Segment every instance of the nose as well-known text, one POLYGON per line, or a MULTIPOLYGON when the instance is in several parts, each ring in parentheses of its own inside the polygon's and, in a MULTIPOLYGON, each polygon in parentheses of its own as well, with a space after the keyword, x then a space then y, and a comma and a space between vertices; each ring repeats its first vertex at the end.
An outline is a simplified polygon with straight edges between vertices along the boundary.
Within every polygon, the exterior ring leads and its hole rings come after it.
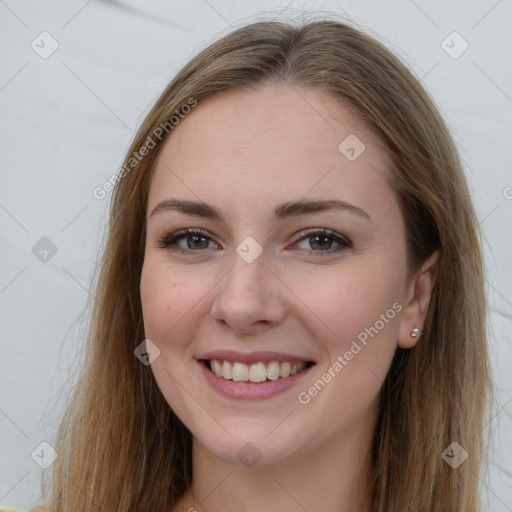
POLYGON ((237 334, 255 334, 263 331, 282 322, 286 314, 286 308, 285 287, 267 266, 263 255, 250 263, 243 260, 238 254, 234 254, 232 267, 216 288, 217 293, 211 306, 211 314, 214 321, 228 327, 237 334))

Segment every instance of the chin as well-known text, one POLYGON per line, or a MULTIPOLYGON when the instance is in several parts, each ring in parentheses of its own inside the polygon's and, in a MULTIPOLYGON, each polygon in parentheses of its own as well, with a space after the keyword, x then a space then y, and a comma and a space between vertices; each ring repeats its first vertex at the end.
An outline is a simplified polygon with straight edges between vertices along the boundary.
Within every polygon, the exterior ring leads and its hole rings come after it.
POLYGON ((204 441, 198 439, 194 440, 202 445, 202 449, 207 451, 212 456, 228 464, 250 469, 258 467, 270 466, 278 464, 297 453, 297 440, 290 436, 281 434, 277 439, 273 441, 269 440, 268 436, 251 436, 250 431, 246 430, 245 436, 234 436, 227 441, 220 443, 213 439, 208 439, 204 441), (286 441, 286 439, 293 439, 293 441, 286 441))

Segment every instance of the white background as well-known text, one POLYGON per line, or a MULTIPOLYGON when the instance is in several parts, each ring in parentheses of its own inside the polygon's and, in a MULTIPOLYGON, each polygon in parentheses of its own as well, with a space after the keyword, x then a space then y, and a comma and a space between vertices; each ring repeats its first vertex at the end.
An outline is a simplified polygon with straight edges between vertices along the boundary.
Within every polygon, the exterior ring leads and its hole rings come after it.
MULTIPOLYGON (((0 197, 1 249, 0 272, 1 349, 0 365, 0 504, 26 510, 36 504, 43 471, 30 456, 42 441, 52 442, 82 344, 84 320, 79 319, 92 297, 89 292, 104 231, 108 199, 96 200, 91 192, 117 171, 137 126, 169 80, 187 60, 219 36, 266 11, 288 17, 301 10, 331 12, 344 15, 387 44, 407 62, 432 95, 448 123, 459 146, 485 237, 488 293, 491 308, 490 339, 498 398, 491 427, 496 447, 492 457, 490 481, 483 491, 491 512, 512 511, 512 283, 511 260, 512 178, 511 165, 512 75, 510 67, 512 4, 511 0, 459 1, 290 1, 229 2, 218 0, 167 1, 101 0, 35 1, 0 0, 0 118, 1 122, 0 155, 1 180, 0 197), (455 30, 470 46, 455 60, 440 45, 455 30), (45 264, 32 253, 33 246, 43 237, 48 237, 58 250, 45 264), (38 36, 45 30, 59 43, 56 51, 44 60, 31 47, 31 42, 50 48, 48 36, 38 36)), ((465 43, 452 37, 456 51, 465 43)))

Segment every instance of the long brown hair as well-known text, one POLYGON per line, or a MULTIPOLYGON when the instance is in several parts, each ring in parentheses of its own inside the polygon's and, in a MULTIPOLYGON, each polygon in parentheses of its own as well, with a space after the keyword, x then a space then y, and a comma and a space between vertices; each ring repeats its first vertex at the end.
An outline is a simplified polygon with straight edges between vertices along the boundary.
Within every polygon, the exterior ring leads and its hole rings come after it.
POLYGON ((382 389, 379 417, 373 444, 373 502, 377 512, 479 512, 479 479, 485 446, 482 432, 491 390, 486 339, 486 309, 478 226, 457 152, 439 112, 419 82, 397 58, 381 44, 348 24, 327 18, 298 24, 271 21, 259 22, 237 29, 205 49, 182 69, 163 92, 137 132, 117 180, 111 203, 108 240, 104 251, 83 369, 62 423, 56 444, 58 453, 47 503, 51 512, 169 510, 191 484, 191 435, 171 410, 156 385, 151 370, 134 357, 134 350, 144 339, 139 284, 144 255, 146 207, 154 160, 166 137, 154 137, 162 125, 172 138, 173 123, 168 121, 193 100, 200 106, 201 99, 219 90, 286 82, 290 87, 315 86, 336 94, 354 110, 380 137, 393 161, 389 179, 397 194, 407 228, 409 273, 415 270, 436 249, 440 250, 439 270, 421 340, 412 350, 398 349, 382 389), (454 441, 470 454, 468 459, 455 470, 440 455, 454 441), (142 159, 131 160, 150 139, 155 143, 142 159))

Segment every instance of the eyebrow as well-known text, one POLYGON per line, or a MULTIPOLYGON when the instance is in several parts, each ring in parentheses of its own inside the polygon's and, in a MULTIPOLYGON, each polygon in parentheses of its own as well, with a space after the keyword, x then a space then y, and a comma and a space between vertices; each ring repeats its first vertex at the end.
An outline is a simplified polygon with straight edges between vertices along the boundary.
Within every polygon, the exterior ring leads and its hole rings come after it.
MULTIPOLYGON (((289 217, 336 210, 342 210, 359 216, 371 222, 371 219, 367 212, 359 207, 344 201, 332 199, 333 200, 301 200, 284 203, 276 206, 273 210, 272 214, 274 218, 281 220, 289 217)), ((214 206, 202 201, 186 200, 173 198, 169 198, 158 203, 152 211, 150 217, 162 212, 172 210, 177 211, 186 215, 204 217, 218 220, 224 222, 224 218, 220 210, 214 206)))

